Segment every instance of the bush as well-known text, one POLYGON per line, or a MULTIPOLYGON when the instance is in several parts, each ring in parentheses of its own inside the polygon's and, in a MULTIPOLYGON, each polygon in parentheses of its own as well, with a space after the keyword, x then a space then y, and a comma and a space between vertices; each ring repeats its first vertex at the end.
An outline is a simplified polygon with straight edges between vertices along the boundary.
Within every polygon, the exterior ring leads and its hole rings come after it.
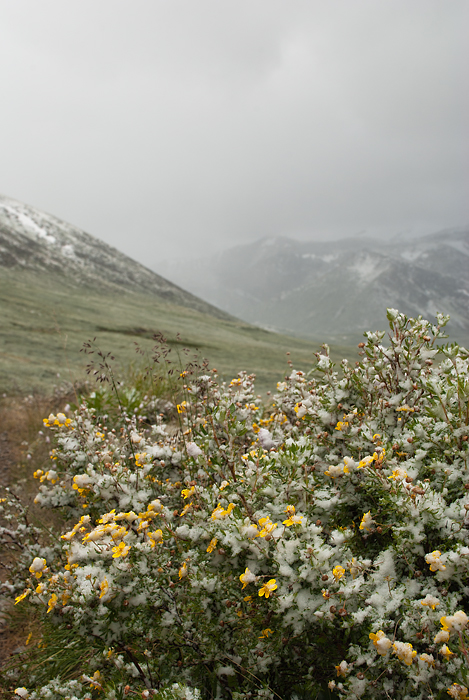
MULTIPOLYGON (((8 683, 29 679, 16 693, 31 698, 119 698, 140 692, 143 697, 260 698, 466 698, 468 673, 467 624, 469 549, 469 484, 468 461, 469 401, 468 352, 455 345, 436 347, 447 318, 440 316, 438 326, 388 310, 391 333, 367 333, 359 362, 335 370, 325 345, 309 375, 294 370, 279 384, 271 405, 264 405, 254 394, 254 377, 242 372, 227 385, 217 381, 216 371, 181 370, 176 412, 178 425, 161 415, 148 422, 149 396, 118 415, 105 412, 106 396, 84 402, 69 416, 51 414, 44 424, 56 434, 52 470, 34 474, 41 481, 36 501, 45 508, 60 508, 69 523, 60 536, 44 538, 16 517, 2 535, 22 542, 17 576, 8 583, 17 603, 41 614, 41 638, 20 662, 5 672, 8 683)), ((111 380, 108 397, 120 393, 107 360, 99 378, 111 380)), ((7 518, 9 506, 21 515, 15 500, 8 495, 2 506, 7 518)))

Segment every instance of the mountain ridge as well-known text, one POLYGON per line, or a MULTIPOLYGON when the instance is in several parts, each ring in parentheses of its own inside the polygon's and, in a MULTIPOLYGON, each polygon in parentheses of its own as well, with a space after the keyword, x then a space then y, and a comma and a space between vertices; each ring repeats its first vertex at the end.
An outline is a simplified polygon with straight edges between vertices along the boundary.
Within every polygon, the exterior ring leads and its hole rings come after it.
POLYGON ((77 284, 110 290, 124 290, 130 293, 149 293, 169 302, 188 307, 219 318, 230 318, 229 314, 200 299, 114 248, 103 241, 52 215, 0 194, 0 267, 15 268, 32 271, 48 271, 52 274, 67 278, 67 283, 73 282, 77 284))
POLYGON ((422 315, 433 321, 437 312, 450 313, 450 333, 469 338, 469 228, 449 229, 406 241, 396 240, 389 242, 361 237, 330 241, 299 241, 285 237, 263 238, 249 244, 239 245, 206 260, 166 270, 166 275, 178 282, 183 280, 186 288, 247 322, 306 337, 328 336, 333 337, 360 333, 371 328, 386 328, 385 307, 394 307, 410 316, 422 315))

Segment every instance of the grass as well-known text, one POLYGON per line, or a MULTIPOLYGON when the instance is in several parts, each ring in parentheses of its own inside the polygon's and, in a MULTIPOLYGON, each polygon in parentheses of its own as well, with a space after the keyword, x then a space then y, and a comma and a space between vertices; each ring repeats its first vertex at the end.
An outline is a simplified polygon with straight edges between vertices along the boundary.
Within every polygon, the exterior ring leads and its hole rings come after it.
MULTIPOLYGON (((223 320, 163 301, 157 297, 123 292, 118 295, 75 286, 39 273, 13 271, 2 268, 0 280, 0 322, 2 329, 0 340, 0 393, 19 395, 33 391, 50 393, 54 385, 84 381, 86 358, 80 351, 84 341, 96 336, 99 347, 106 352, 111 351, 123 368, 136 360, 135 342, 147 351, 153 346, 152 335, 158 330, 168 338, 169 345, 182 351, 184 347, 209 359, 223 377, 230 379, 243 369, 256 374, 258 391, 272 390, 288 369, 286 351, 290 352, 294 368, 308 370, 313 363, 314 355, 326 338, 315 341, 289 337, 264 330, 236 320, 223 320)), ((333 346, 331 355, 336 362, 345 357, 351 360, 356 359, 356 349, 349 346, 333 346)))

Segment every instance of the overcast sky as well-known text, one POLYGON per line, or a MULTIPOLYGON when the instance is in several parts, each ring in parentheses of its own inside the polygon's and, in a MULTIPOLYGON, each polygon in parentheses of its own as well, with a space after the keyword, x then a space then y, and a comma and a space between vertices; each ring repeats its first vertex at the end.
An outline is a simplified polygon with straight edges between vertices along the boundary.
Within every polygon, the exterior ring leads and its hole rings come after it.
POLYGON ((0 192, 61 217, 158 270, 158 261, 179 255, 187 257, 268 235, 290 235, 303 238, 366 234, 422 233, 469 223, 469 85, 469 1, 461 0, 0 0, 0 192))

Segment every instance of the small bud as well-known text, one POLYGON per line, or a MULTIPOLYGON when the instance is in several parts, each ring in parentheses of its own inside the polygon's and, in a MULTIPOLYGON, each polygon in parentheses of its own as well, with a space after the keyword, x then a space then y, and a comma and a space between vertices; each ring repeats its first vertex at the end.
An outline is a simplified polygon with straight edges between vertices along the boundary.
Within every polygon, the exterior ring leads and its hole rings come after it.
POLYGON ((257 655, 260 657, 263 657, 264 656, 264 652, 262 650, 258 650, 260 651, 257 651, 257 655))
POLYGON ((358 345, 358 349, 359 347, 360 349, 365 347, 365 343, 364 342, 360 342, 358 345))
POLYGON ((323 581, 327 581, 329 578, 330 577, 326 574, 324 574, 323 576, 322 574, 321 580, 323 581))
POLYGON ((332 605, 331 607, 330 605, 330 612, 333 614, 335 614, 337 610, 336 606, 332 605))
MULTIPOLYGON (((320 519, 318 519, 315 524, 317 525, 315 526, 319 526, 317 527, 321 526, 322 523, 320 519)), ((469 484, 468 487, 469 489, 469 484)))
POLYGON ((409 443, 413 443, 413 437, 409 437, 408 439, 407 437, 407 442, 409 443))
POLYGON ((382 527, 380 526, 379 525, 376 529, 376 531, 378 534, 382 534, 382 527))
POLYGON ((366 677, 365 676, 364 673, 360 672, 358 673, 357 674, 357 679, 362 680, 366 677))
POLYGON ((219 627, 224 627, 225 625, 225 623, 222 619, 219 624, 221 626, 219 627))
POLYGON ((414 573, 414 577, 416 578, 420 578, 422 576, 422 572, 420 570, 416 570, 414 573))

